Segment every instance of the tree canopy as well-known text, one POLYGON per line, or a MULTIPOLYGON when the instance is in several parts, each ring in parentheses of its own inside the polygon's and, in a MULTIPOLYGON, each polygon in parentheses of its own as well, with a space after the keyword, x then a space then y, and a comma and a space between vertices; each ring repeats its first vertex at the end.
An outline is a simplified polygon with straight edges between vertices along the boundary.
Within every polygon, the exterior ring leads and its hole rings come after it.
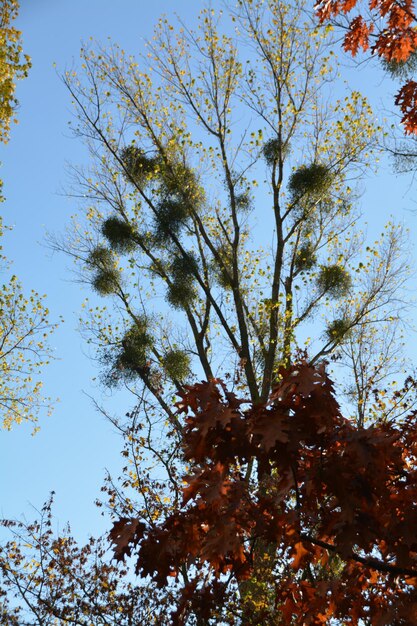
MULTIPOLYGON (((202 9, 195 29, 161 19, 143 57, 135 60, 114 44, 92 45, 81 50, 81 68, 63 75, 77 114, 73 132, 87 144, 92 166, 73 170, 75 195, 85 200, 68 236, 53 239, 52 245, 74 257, 79 278, 94 292, 86 303, 82 329, 100 361, 104 386, 130 391, 131 405, 115 417, 100 408, 122 435, 125 466, 119 480, 109 475, 103 489, 114 524, 111 534, 117 559, 140 555, 136 570, 145 579, 134 588, 125 569, 104 565, 100 580, 92 562, 103 562, 102 543, 78 547, 66 534, 55 539, 41 524, 13 526, 17 536, 9 562, 0 559, 5 589, 23 597, 32 618, 38 611, 44 623, 116 624, 115 598, 128 624, 142 623, 144 615, 155 624, 234 624, 325 623, 331 616, 349 619, 401 619, 413 610, 414 544, 408 536, 409 519, 402 528, 402 503, 415 497, 411 485, 414 457, 410 412, 416 400, 413 379, 397 385, 392 376, 403 368, 401 319, 406 307, 405 286, 409 272, 405 228, 389 221, 375 242, 361 232, 357 181, 374 162, 380 130, 365 96, 336 87, 337 66, 330 29, 320 25, 303 3, 241 0, 224 11, 202 9), (394 574, 405 577, 397 614, 388 590, 394 574), (326 362, 339 383, 335 390, 326 372, 326 362), (108 588, 114 593, 107 607, 108 588)), ((20 618, 7 611, 11 626, 20 618)))

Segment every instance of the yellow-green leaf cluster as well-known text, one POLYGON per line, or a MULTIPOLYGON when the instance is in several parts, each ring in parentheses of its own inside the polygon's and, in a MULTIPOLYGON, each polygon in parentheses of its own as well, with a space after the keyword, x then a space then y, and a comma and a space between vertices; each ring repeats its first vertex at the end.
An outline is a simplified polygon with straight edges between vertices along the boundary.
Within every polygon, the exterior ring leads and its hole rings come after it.
POLYGON ((10 430, 13 424, 28 421, 36 422, 37 416, 41 409, 50 410, 51 406, 50 398, 43 398, 40 376, 43 367, 49 363, 51 352, 47 340, 54 327, 48 320, 49 312, 44 303, 44 298, 34 291, 24 295, 20 281, 13 275, 8 283, 3 284, 0 289, 0 418, 3 428, 10 430))
POLYGON ((22 52, 21 39, 21 32, 12 26, 13 21, 16 17, 19 9, 19 4, 17 0, 3 0, 1 4, 0 13, 0 142, 7 142, 9 138, 10 128, 10 123, 14 118, 17 101, 15 96, 16 80, 26 77, 31 64, 28 56, 22 52))

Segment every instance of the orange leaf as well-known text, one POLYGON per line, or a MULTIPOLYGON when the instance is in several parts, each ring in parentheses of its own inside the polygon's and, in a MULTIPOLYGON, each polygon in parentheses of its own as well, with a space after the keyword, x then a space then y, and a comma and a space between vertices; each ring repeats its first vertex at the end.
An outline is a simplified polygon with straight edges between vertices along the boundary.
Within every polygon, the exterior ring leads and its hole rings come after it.
POLYGON ((310 554, 309 551, 304 546, 302 542, 297 542, 294 546, 294 548, 295 554, 293 555, 292 566, 295 569, 299 569, 301 565, 301 563, 308 554, 310 554))
POLYGON ((349 26, 349 30, 345 37, 343 46, 345 51, 351 52, 352 56, 356 55, 360 48, 365 52, 369 47, 369 36, 373 29, 372 25, 368 26, 364 19, 360 16, 359 16, 352 20, 349 26))

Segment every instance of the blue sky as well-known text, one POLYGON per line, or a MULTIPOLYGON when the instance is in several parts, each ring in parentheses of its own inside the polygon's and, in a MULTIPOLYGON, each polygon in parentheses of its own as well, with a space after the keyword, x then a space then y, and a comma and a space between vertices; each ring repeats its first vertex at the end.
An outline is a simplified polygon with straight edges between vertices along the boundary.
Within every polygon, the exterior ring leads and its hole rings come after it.
MULTIPOLYGON (((188 0, 155 0, 151 3, 140 0, 23 0, 17 26, 23 31, 24 49, 32 57, 33 67, 27 80, 18 85, 20 124, 14 127, 11 142, 0 150, 1 171, 7 202, 2 205, 3 221, 15 227, 5 240, 5 252, 14 262, 14 270, 26 287, 47 294, 52 321, 63 315, 65 323, 52 339, 57 359, 51 365, 44 377, 47 395, 60 398, 52 417, 40 419, 41 431, 36 437, 31 437, 31 427, 20 427, 11 432, 0 432, 0 517, 32 516, 32 506, 40 508, 51 490, 56 490, 56 514, 61 526, 69 519, 76 535, 82 537, 105 530, 109 522, 102 519, 93 502, 99 494, 106 467, 116 472, 122 462, 119 453, 121 443, 110 425, 96 412, 88 395, 101 399, 102 392, 93 379, 99 373, 77 329, 82 300, 89 294, 72 281, 69 259, 50 253, 44 242, 46 230, 62 234, 71 214, 77 211, 76 201, 65 197, 63 190, 68 183, 67 163, 83 163, 86 155, 82 146, 71 134, 67 125, 72 115, 69 97, 58 75, 77 62, 81 43, 91 37, 103 42, 110 36, 130 53, 143 51, 144 40, 152 35, 153 26, 162 13, 173 14, 174 10, 189 24, 204 2, 188 0)), ((412 231, 416 232, 415 194, 408 178, 391 175, 385 165, 376 178, 369 174, 363 185, 366 191, 360 201, 372 231, 376 233, 390 213, 407 222, 412 231)), ((376 107, 391 107, 395 87, 379 73, 372 62, 360 69, 342 68, 354 88, 362 89, 376 107)), ((117 407, 124 399, 108 397, 104 400, 117 407)), ((212 5, 221 5, 221 1, 213 0, 212 5)))

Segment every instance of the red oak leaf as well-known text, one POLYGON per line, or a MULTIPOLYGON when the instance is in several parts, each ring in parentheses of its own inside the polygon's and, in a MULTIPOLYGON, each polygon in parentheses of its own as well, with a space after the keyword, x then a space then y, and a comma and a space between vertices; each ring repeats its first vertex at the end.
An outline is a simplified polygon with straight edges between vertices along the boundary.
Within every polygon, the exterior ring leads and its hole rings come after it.
POLYGON ((109 538, 114 545, 114 558, 118 561, 123 561, 125 556, 131 556, 132 545, 137 545, 141 538, 146 527, 144 523, 135 518, 131 519, 127 518, 122 518, 114 523, 113 527, 109 534, 109 538))

